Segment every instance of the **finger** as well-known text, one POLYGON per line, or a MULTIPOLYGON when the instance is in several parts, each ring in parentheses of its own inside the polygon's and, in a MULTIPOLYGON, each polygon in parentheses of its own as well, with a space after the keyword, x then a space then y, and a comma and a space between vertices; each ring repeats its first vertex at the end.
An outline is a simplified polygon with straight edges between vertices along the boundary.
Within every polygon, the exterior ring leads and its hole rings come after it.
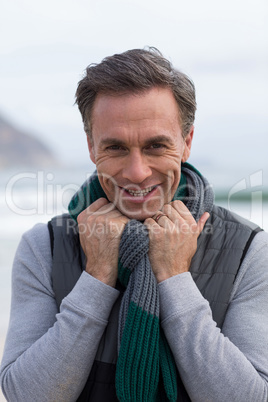
POLYGON ((85 211, 88 211, 88 213, 94 213, 101 209, 101 208, 110 204, 110 203, 107 199, 102 197, 103 198, 100 198, 94 202, 89 206, 88 207, 85 211))
POLYGON ((182 218, 188 221, 193 219, 192 215, 188 208, 186 206, 182 201, 177 200, 170 203, 170 204, 178 213, 182 218))
POLYGON ((197 227, 196 232, 198 236, 202 231, 205 225, 205 224, 210 216, 211 215, 207 212, 205 212, 200 218, 197 224, 197 227))
POLYGON ((154 232, 152 233, 157 233, 155 232, 163 229, 158 225, 153 218, 147 218, 144 222, 144 224, 147 228, 150 234, 150 231, 154 232))
POLYGON ((184 222, 184 218, 181 217, 181 216, 175 208, 170 204, 165 204, 162 209, 163 213, 165 213, 168 217, 170 221, 174 224, 178 223, 179 222, 184 222))
POLYGON ((164 228, 169 229, 173 227, 174 225, 172 221, 170 220, 169 216, 164 215, 162 214, 159 219, 158 219, 156 223, 161 227, 164 228))
POLYGON ((109 202, 108 200, 104 198, 100 198, 88 207, 82 212, 88 216, 89 216, 93 214, 100 215, 107 214, 111 211, 115 210, 116 208, 114 204, 109 202))
POLYGON ((175 226, 181 228, 185 227, 185 225, 188 226, 196 225, 196 222, 192 215, 186 206, 180 201, 175 204, 166 204, 162 209, 168 216, 170 220, 175 226))
POLYGON ((171 228, 173 224, 169 218, 167 217, 168 216, 162 215, 158 221, 157 224, 161 227, 166 229, 170 229, 171 228))
POLYGON ((77 219, 78 223, 81 222, 82 222, 89 217, 89 216, 98 211, 105 206, 109 205, 110 204, 108 200, 104 198, 100 198, 89 206, 78 215, 77 219))

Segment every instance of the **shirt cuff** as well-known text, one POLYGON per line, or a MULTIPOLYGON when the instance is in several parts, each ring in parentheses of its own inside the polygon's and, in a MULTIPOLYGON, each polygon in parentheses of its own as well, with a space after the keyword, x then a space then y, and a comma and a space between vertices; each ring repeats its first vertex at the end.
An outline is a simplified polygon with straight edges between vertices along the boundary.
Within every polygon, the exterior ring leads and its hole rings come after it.
POLYGON ((162 323, 169 319, 173 316, 178 315, 182 316, 189 313, 189 311, 198 309, 198 310, 202 307, 209 307, 209 303, 202 295, 196 285, 194 281, 190 272, 186 272, 169 278, 162 282, 158 284, 159 289, 160 299, 160 315, 162 323))
POLYGON ((103 283, 84 271, 83 271, 79 279, 71 292, 65 297, 64 302, 70 303, 87 314, 97 317, 101 317, 102 320, 108 320, 111 310, 114 304, 120 293, 117 289, 103 283))

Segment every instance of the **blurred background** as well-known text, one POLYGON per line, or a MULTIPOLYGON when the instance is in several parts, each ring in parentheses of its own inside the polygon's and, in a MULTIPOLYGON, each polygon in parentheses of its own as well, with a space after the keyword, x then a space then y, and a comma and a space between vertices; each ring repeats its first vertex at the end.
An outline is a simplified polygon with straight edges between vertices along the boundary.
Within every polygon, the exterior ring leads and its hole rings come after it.
POLYGON ((184 2, 177 0, 75 0, 47 0, 43 2, 28 0, 0 1, 0 212, 1 216, 0 243, 0 359, 8 323, 10 299, 10 278, 12 262, 17 245, 23 232, 38 222, 45 222, 54 215, 65 211, 72 194, 94 169, 88 158, 87 146, 80 115, 74 101, 76 86, 88 64, 99 62, 106 56, 129 49, 155 46, 177 67, 191 77, 196 85, 198 109, 195 127, 195 136, 190 163, 194 164, 211 182, 214 188, 217 202, 254 221, 268 230, 267 193, 268 175, 268 119, 267 115, 268 97, 268 4, 266 0, 227 0, 223 2, 190 0, 184 2))

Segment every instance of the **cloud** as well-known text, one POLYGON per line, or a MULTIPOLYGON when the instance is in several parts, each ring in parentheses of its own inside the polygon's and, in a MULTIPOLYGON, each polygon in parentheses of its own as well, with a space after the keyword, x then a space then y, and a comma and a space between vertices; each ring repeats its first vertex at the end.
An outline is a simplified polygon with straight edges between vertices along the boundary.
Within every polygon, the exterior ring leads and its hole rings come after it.
MULTIPOLYGON (((199 138, 209 139, 216 129, 221 146, 219 151, 216 142, 211 151, 219 161, 224 156, 222 150, 226 134, 231 137, 228 127, 236 126, 236 138, 240 138, 242 133, 246 138, 268 126, 266 109, 268 88, 267 74, 268 66, 267 42, 268 32, 266 0, 227 0, 221 3, 212 0, 180 2, 176 0, 149 0, 145 2, 141 0, 80 0, 76 2, 69 0, 47 1, 42 3, 31 0, 16 0, 11 2, 1 1, 0 28, 1 40, 0 47, 0 108, 22 128, 31 129, 60 152, 63 158, 77 158, 77 153, 88 157, 83 140, 76 153, 73 146, 74 141, 80 144, 79 135, 83 136, 81 119, 77 110, 73 105, 76 85, 85 67, 92 62, 98 62, 105 56, 131 48, 152 45, 158 47, 173 63, 191 76, 196 84, 198 105, 196 128, 200 133, 199 138)), ((207 151, 203 141, 198 144, 198 156, 207 151)), ((252 147, 244 140, 243 147, 252 147)), ((262 141, 267 141, 262 133, 262 141)))

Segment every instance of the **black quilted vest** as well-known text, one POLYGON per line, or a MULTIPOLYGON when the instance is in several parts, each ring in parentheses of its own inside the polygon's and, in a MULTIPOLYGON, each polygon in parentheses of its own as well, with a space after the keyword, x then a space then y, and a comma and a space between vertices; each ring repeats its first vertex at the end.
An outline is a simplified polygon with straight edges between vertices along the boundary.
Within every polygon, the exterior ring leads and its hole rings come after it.
MULTIPOLYGON (((254 236, 261 230, 258 226, 220 207, 214 206, 211 215, 198 239, 198 245, 197 250, 192 260, 190 271, 195 282, 203 296, 209 301, 213 317, 218 327, 222 327, 227 309, 230 296, 237 273, 254 236)), ((67 213, 53 218, 48 225, 50 233, 53 261, 52 278, 56 301, 59 307, 63 298, 71 291, 85 266, 85 256, 80 245, 77 226, 67 213)), ((108 324, 100 342, 92 369, 82 392, 77 401, 86 401, 103 402, 118 401, 115 390, 116 351, 118 316, 123 291, 118 283, 117 288, 122 291, 111 311, 108 324)), ((189 397, 178 374, 178 401, 190 401, 189 397)))

